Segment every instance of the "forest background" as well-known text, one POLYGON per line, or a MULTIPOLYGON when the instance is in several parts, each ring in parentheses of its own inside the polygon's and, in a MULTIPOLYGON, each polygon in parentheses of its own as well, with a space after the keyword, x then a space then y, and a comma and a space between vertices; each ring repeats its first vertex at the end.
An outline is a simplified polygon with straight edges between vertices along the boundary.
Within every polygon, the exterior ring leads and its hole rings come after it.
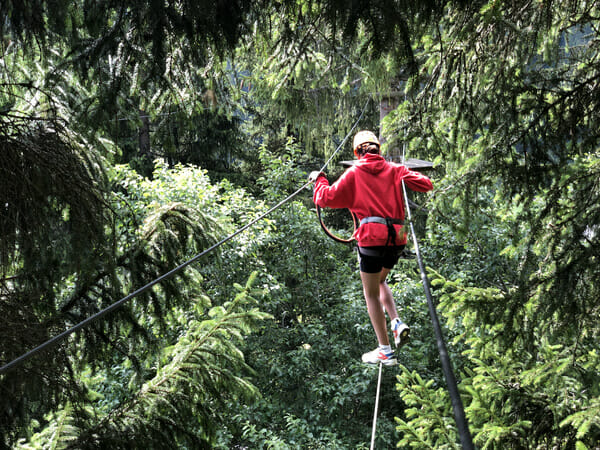
MULTIPOLYGON (((388 157, 401 148, 407 156, 433 161, 434 193, 413 195, 415 223, 473 439, 478 448, 591 449, 600 441, 599 271, 600 177, 599 127, 600 6, 590 1, 309 1, 239 0, 225 1, 0 0, 0 364, 6 364, 177 266, 246 224, 304 184, 309 171, 318 169, 341 143, 343 148, 326 169, 331 182, 343 171, 338 161, 352 158, 350 144, 342 141, 359 118, 359 128, 382 132, 388 157), (392 95, 394 107, 380 122, 380 107, 392 95)), ((354 250, 325 237, 317 222, 309 188, 221 248, 104 317, 0 376, 0 448, 368 448, 378 369, 360 364, 360 354, 376 345, 363 302, 354 250)), ((400 367, 384 369, 375 448, 460 448, 460 444, 415 260, 402 260, 389 281, 403 318, 412 326, 412 342, 399 352, 400 367)))

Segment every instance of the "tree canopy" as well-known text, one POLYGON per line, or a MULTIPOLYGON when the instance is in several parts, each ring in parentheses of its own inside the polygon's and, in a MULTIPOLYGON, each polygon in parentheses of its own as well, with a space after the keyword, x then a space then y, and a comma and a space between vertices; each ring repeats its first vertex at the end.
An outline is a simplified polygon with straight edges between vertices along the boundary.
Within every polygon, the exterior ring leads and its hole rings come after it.
MULTIPOLYGON (((600 228, 599 79, 600 9, 595 2, 509 1, 247 1, 0 1, 0 318, 0 364, 5 364, 111 304, 235 231, 304 184, 307 172, 320 168, 355 125, 381 132, 387 157, 401 155, 435 161, 433 195, 415 194, 415 223, 475 446, 482 448, 596 448, 600 435, 599 280, 600 228)), ((367 448, 375 399, 376 371, 360 363, 360 354, 375 344, 360 289, 354 251, 323 236, 316 221, 308 189, 222 248, 13 370, 0 374, 0 448, 198 447, 203 448, 367 448)), ((404 320, 412 326, 412 343, 398 352, 401 368, 384 372, 376 448, 459 448, 458 437, 414 260, 402 260, 388 281, 404 320)), ((336 162, 353 157, 348 142, 326 168, 331 182, 343 171, 336 162)))

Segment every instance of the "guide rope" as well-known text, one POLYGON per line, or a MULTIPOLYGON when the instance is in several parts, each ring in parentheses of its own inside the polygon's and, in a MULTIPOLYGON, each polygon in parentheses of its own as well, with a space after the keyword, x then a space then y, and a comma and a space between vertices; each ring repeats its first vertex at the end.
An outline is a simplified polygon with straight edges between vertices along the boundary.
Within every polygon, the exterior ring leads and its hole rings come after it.
MULTIPOLYGON (((0 375, 22 364, 37 354, 50 347, 57 344, 70 335, 105 316, 120 307, 133 298, 147 291, 154 286, 171 277, 207 254, 218 248, 269 215, 274 211, 292 199, 313 182, 309 181, 293 193, 278 203, 269 210, 228 236, 190 259, 126 296, 102 310, 63 332, 1 367, 0 368, 0 375)), ((356 127, 362 118, 365 110, 370 100, 369 97, 360 115, 351 129, 321 169, 322 172, 342 147, 356 127)))
MULTIPOLYGON (((451 400, 454 415, 463 449, 468 450, 474 449, 463 406, 458 389, 456 380, 450 359, 448 355, 443 335, 431 293, 429 280, 425 269, 412 219, 411 211, 406 186, 404 180, 402 180, 402 186, 406 209, 406 217, 409 223, 415 252, 428 305, 430 316, 434 330, 435 335, 443 372, 446 379, 447 385, 451 400)), ((405 146, 403 145, 402 163, 404 159, 405 146)))

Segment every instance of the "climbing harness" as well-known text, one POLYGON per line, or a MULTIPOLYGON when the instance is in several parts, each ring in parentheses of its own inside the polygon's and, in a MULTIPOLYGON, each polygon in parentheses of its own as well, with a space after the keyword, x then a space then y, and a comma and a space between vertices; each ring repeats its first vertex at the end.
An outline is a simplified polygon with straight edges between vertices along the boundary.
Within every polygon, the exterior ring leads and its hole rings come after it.
MULTIPOLYGON (((185 262, 114 303, 102 310, 63 332, 1 367, 0 368, 0 375, 13 368, 17 367, 37 354, 50 347, 57 344, 75 332, 87 326, 105 316, 123 305, 133 298, 147 291, 154 286, 170 278, 205 255, 209 253, 229 241, 272 213, 274 211, 295 197, 312 183, 309 181, 293 193, 278 203, 269 210, 225 238, 185 262)), ((322 172, 342 147, 354 130, 362 118, 370 99, 369 97, 359 117, 351 129, 328 160, 321 169, 322 172)))
POLYGON ((383 217, 372 216, 368 217, 364 217, 360 222, 361 227, 363 224, 374 223, 382 224, 387 226, 388 234, 388 239, 385 246, 393 247, 396 242, 397 232, 394 225, 404 225, 404 219, 396 219, 387 217, 385 218, 383 217))
POLYGON ((399 219, 387 218, 375 216, 369 216, 371 217, 367 217, 363 218, 360 222, 360 226, 369 223, 377 223, 387 225, 388 227, 392 224, 396 224, 403 225, 405 223, 403 219, 399 219))

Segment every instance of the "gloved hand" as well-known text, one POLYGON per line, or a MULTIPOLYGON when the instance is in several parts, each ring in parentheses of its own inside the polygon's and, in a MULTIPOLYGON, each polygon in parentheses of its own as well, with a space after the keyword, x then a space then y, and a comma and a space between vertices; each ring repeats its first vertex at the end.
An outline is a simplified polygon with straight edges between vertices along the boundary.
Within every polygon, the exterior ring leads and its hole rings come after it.
POLYGON ((308 179, 310 182, 314 182, 321 176, 325 176, 325 174, 324 172, 316 171, 312 171, 309 175, 308 179))

